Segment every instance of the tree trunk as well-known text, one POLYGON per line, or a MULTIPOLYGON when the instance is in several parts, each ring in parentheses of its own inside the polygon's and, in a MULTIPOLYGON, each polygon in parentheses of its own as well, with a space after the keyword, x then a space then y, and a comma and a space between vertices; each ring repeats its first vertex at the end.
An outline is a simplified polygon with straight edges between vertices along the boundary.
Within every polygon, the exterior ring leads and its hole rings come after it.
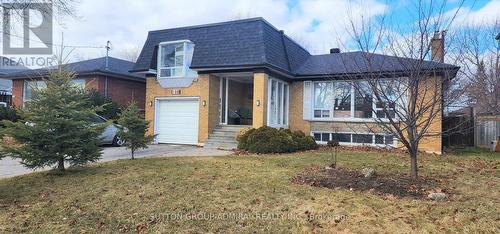
POLYGON ((134 156, 135 151, 133 148, 131 151, 131 159, 134 160, 135 159, 134 156))
POLYGON ((60 157, 58 162, 58 166, 57 169, 62 172, 65 171, 64 162, 64 157, 60 157))
POLYGON ((417 179, 418 177, 418 173, 417 156, 417 150, 412 150, 410 151, 411 163, 411 176, 413 179, 417 179))

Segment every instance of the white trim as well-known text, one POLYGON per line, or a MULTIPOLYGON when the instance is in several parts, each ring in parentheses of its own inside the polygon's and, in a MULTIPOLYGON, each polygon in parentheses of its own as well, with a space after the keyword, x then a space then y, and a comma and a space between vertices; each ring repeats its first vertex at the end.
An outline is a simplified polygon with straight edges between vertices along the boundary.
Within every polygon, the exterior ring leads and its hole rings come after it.
POLYGON ((220 108, 219 115, 219 124, 223 125, 227 125, 228 123, 228 92, 229 84, 228 86, 229 80, 227 77, 222 77, 220 78, 219 93, 219 110, 220 108), (223 84, 222 80, 226 81, 225 82, 225 105, 224 112, 226 113, 221 113, 222 111, 222 88, 223 84), (224 114, 225 118, 225 123, 222 122, 222 114, 224 114))
MULTIPOLYGON (((154 131, 154 135, 158 135, 157 134, 158 130, 158 126, 157 122, 158 118, 159 102, 159 101, 164 100, 195 100, 199 102, 200 98, 198 97, 189 96, 187 97, 155 97, 155 101, 154 120, 154 125, 153 127, 154 131)), ((158 144, 158 140, 156 136, 155 136, 153 142, 154 144, 158 144)))
POLYGON ((164 45, 173 44, 184 43, 189 42, 187 43, 191 43, 193 42, 187 39, 184 39, 182 40, 168 41, 160 42, 159 45, 164 45))

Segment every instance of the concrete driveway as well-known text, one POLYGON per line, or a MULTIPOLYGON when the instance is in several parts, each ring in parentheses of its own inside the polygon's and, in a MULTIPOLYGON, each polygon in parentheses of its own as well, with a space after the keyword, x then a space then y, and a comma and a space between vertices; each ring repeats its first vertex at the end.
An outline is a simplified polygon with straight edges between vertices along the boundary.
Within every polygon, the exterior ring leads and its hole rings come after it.
MULTIPOLYGON (((155 157, 168 157, 191 156, 222 156, 231 154, 233 152, 214 149, 206 149, 199 147, 193 146, 179 145, 159 144, 157 145, 150 145, 149 148, 137 151, 135 156, 136 158, 155 157)), ((10 177, 30 173, 34 171, 27 169, 21 165, 20 160, 7 157, 1 160, 0 161, 0 178, 10 177)), ((130 158, 130 151, 123 147, 104 147, 102 159, 98 162, 112 161, 113 160, 130 158)), ((51 168, 43 169, 44 171, 51 168)), ((36 171, 43 171, 40 169, 36 171)))

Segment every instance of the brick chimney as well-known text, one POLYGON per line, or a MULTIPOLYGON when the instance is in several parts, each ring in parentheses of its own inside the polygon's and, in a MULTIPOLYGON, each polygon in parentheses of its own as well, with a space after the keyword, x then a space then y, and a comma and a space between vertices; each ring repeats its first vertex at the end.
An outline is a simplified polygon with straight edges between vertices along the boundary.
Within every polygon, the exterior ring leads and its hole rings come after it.
POLYGON ((431 57, 433 61, 440 62, 444 62, 445 49, 444 48, 445 35, 445 31, 435 31, 433 37, 431 40, 431 57))

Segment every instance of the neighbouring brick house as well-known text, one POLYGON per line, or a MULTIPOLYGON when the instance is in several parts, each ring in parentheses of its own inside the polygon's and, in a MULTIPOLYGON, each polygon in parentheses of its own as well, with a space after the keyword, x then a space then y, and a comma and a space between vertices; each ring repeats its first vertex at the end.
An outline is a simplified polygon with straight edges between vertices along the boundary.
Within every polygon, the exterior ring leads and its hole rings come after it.
MULTIPOLYGON (((133 62, 123 60, 111 57, 101 57, 77 62, 64 65, 64 69, 75 73, 74 81, 76 85, 80 85, 87 90, 95 90, 108 97, 120 105, 124 106, 134 100, 141 108, 145 106, 145 99, 146 81, 143 75, 128 72, 134 66, 133 62)), ((34 69, 8 74, 2 78, 12 80, 12 104, 16 107, 23 107, 25 101, 32 97, 31 91, 33 87, 41 87, 46 86, 42 79, 46 79, 51 69, 34 69)))
MULTIPOLYGON (((400 58, 377 54, 358 52, 341 53, 338 49, 332 49, 330 54, 313 55, 279 30, 260 17, 205 25, 150 31, 137 62, 131 72, 146 75, 146 97, 145 116, 151 123, 149 134, 156 134, 156 143, 192 144, 221 148, 232 148, 236 147, 235 134, 240 128, 251 126, 256 127, 267 126, 302 131, 312 136, 321 144, 335 138, 345 145, 401 146, 396 139, 379 129, 373 117, 380 114, 372 109, 376 102, 372 97, 358 95, 348 81, 347 73, 359 76, 350 82, 362 82, 368 68, 354 65, 368 56, 374 64, 376 74, 393 79, 404 79, 403 66, 416 62, 410 59, 405 60, 405 64, 400 64, 400 58)), ((420 150, 441 154, 441 117, 437 116, 429 128, 435 137, 423 139, 420 145, 420 150)), ((437 61, 424 61, 423 66, 435 75, 428 75, 428 80, 441 83, 442 76, 455 76, 458 67, 437 61)), ((432 96, 441 96, 441 85, 438 89, 424 90, 432 96)), ((443 51, 433 50, 434 56, 441 56, 443 51)))

